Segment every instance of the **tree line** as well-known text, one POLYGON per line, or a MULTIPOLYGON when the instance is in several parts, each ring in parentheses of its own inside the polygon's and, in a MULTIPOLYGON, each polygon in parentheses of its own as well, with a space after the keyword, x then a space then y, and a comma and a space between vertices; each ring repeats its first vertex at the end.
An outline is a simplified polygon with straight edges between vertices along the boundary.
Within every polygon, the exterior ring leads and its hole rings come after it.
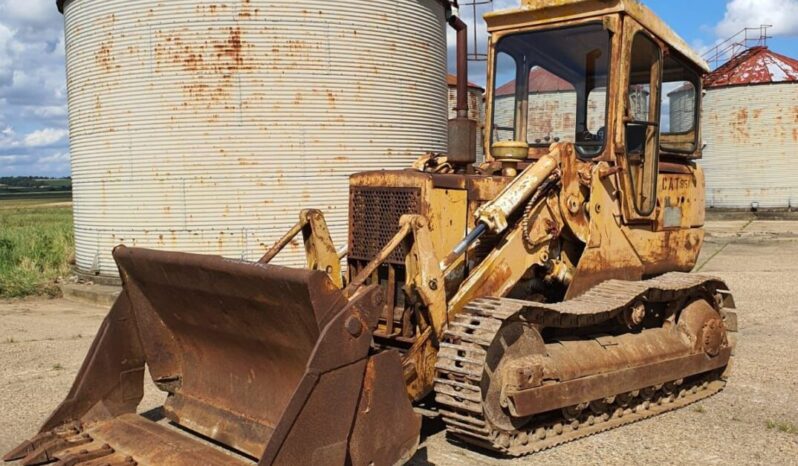
POLYGON ((71 191, 71 177, 53 177, 31 176, 15 176, 13 177, 0 177, 0 190, 19 189, 34 189, 50 191, 71 191))

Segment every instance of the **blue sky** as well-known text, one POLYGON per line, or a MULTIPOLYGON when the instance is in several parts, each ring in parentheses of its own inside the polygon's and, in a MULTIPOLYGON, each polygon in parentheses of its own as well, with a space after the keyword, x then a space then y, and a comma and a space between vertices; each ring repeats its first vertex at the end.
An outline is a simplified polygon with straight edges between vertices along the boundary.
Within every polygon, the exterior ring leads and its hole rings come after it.
POLYGON ((731 2, 723 0, 658 0, 644 2, 695 48, 700 51, 711 48, 717 40, 726 38, 746 27, 757 27, 761 24, 768 24, 773 26, 768 33, 774 37, 768 40, 768 45, 775 51, 791 57, 798 57, 798 2, 787 0, 738 0, 731 2))
MULTIPOLYGON (((0 0, 0 176, 17 175, 63 176, 70 174, 64 62, 63 19, 56 9, 54 0, 0 0)), ((773 50, 794 57, 798 57, 798 0, 642 0, 699 51, 703 51, 746 26, 772 24, 770 45, 773 50)), ((484 68, 476 63, 472 68, 472 81, 484 82, 484 68)), ((494 0, 496 9, 517 6, 521 0, 494 0)), ((484 25, 477 29, 484 33, 484 25)))
MULTIPOLYGON (((772 25, 767 34, 774 37, 768 40, 768 44, 772 50, 794 58, 798 58, 798 0, 641 0, 692 46, 702 54, 706 53, 718 43, 732 36, 746 27, 758 27, 763 24, 772 25)), ((484 85, 485 67, 475 62, 470 68, 470 80, 484 85)), ((493 0, 493 9, 512 8, 519 4, 521 0, 493 0)), ((454 37, 450 31, 450 72, 454 72, 455 68, 452 59, 454 52, 452 45, 454 37)), ((463 14, 472 25, 471 8, 463 8, 463 14)), ((484 32, 484 22, 478 22, 479 32, 484 32)), ((477 16, 487 11, 484 6, 477 16)), ((484 51, 484 44, 479 46, 484 51)), ((462 0, 461 4, 469 1, 462 0)))

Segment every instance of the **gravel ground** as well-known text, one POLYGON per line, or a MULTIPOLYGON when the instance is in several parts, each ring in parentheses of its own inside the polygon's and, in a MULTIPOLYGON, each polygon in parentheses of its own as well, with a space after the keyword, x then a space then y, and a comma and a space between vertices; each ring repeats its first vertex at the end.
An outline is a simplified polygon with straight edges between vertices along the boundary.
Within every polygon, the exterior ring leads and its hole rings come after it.
MULTIPOLYGON (((738 306, 740 333, 732 381, 722 393, 684 409, 574 442, 522 459, 502 459, 454 444, 435 421, 425 423, 421 447, 412 464, 465 465, 490 464, 703 464, 798 464, 798 434, 780 431, 798 428, 798 365, 796 337, 798 326, 798 221, 744 221, 708 221, 708 238, 699 263, 700 272, 720 276, 730 285, 738 306)), ((106 310, 60 300, 24 300, 20 301, 0 301, 0 431, 0 452, 4 452, 31 434, 66 394, 106 310)), ((141 410, 157 405, 160 394, 149 387, 141 410)))

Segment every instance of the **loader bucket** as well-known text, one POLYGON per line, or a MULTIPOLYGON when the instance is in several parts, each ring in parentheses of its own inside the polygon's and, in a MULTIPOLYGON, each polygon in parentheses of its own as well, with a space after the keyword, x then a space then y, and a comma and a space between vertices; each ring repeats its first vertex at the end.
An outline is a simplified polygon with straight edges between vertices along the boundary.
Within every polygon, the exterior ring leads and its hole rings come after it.
POLYGON ((5 459, 23 459, 23 464, 39 464, 55 460, 68 464, 223 464, 370 464, 393 464, 414 452, 421 424, 406 395, 399 356, 393 352, 371 353, 371 333, 377 323, 383 294, 375 287, 364 288, 348 300, 324 272, 228 260, 218 257, 120 247, 114 251, 125 289, 103 324, 68 397, 44 424, 39 435, 6 455, 5 459), (158 423, 135 414, 141 398, 145 364, 155 384, 167 394, 161 413, 167 418, 158 423), (378 445, 369 438, 382 432, 378 445))

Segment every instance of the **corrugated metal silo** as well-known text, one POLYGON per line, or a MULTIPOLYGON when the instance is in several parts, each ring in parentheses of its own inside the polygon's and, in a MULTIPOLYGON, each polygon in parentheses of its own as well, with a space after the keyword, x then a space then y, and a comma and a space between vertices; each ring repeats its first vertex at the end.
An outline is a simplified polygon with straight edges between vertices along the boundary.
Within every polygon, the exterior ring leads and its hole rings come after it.
POLYGON ((781 209, 798 206, 798 165, 795 158, 798 153, 798 61, 775 53, 764 47, 755 47, 741 54, 709 75, 705 81, 706 94, 703 100, 703 138, 706 145, 701 163, 705 167, 707 188, 706 197, 708 206, 717 208, 748 209, 754 206, 765 209, 781 209))
MULTIPOLYGON (((485 112, 484 89, 480 86, 474 83, 469 82, 468 91, 469 91, 468 100, 468 118, 477 122, 476 159, 477 166, 485 161, 483 135, 485 120, 485 112)), ((447 75, 449 119, 456 118, 457 82, 457 77, 454 75, 447 75)))
MULTIPOLYGON (((348 175, 360 170, 404 168, 426 151, 446 151, 446 43, 443 1, 439 0, 297 0, 290 2, 271 0, 212 1, 192 0, 67 0, 64 5, 76 241, 78 271, 114 276, 117 272, 110 253, 116 244, 214 254, 254 260, 295 222, 300 208, 313 207, 325 210, 335 243, 343 247, 347 237, 348 175)), ((303 263, 303 250, 298 243, 277 260, 281 263, 303 263)))
POLYGON ((695 117, 695 88, 690 84, 685 84, 669 92, 667 95, 669 102, 668 110, 669 114, 669 127, 662 130, 671 133, 681 133, 689 131, 693 128, 695 117))

